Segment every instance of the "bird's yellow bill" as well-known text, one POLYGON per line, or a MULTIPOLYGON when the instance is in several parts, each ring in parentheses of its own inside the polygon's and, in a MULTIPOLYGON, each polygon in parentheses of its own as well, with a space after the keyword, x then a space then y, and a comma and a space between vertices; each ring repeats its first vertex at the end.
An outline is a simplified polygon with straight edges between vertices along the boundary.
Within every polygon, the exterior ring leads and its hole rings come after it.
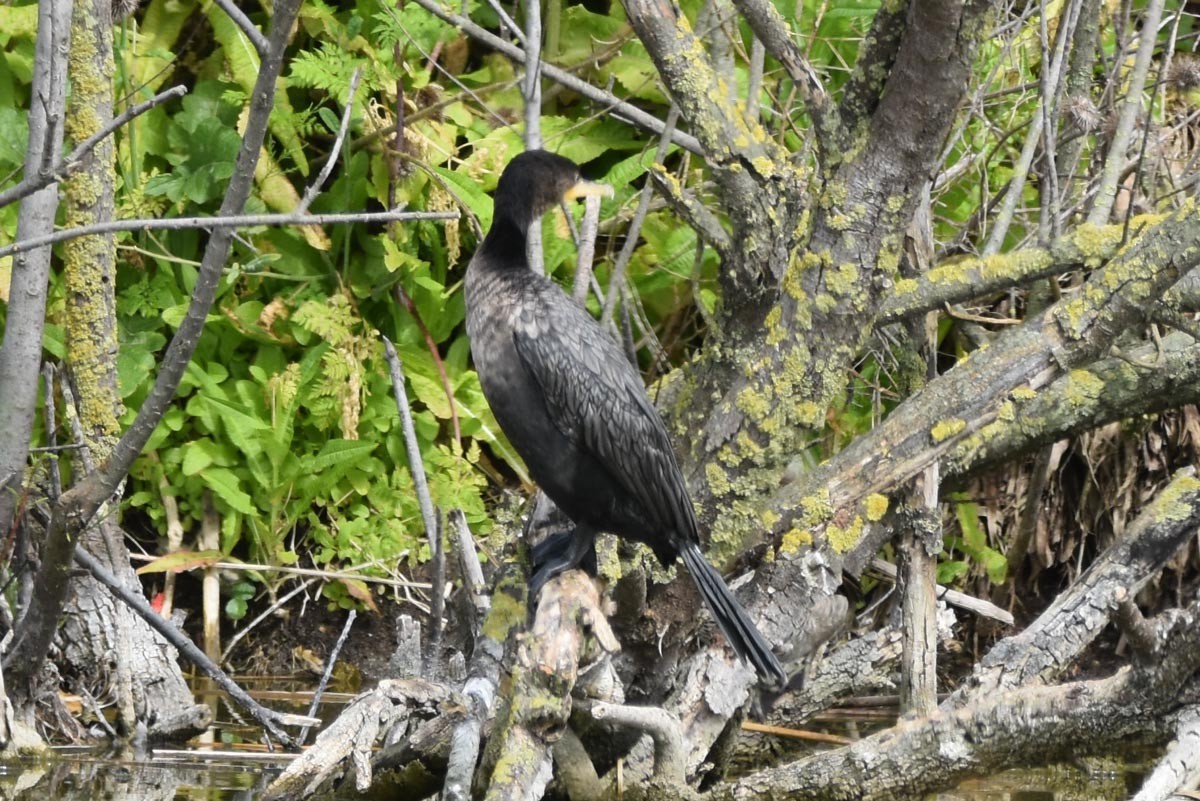
POLYGON ((573 200, 590 196, 613 197, 614 193, 613 187, 607 184, 584 180, 580 180, 565 192, 564 196, 564 200, 573 200))

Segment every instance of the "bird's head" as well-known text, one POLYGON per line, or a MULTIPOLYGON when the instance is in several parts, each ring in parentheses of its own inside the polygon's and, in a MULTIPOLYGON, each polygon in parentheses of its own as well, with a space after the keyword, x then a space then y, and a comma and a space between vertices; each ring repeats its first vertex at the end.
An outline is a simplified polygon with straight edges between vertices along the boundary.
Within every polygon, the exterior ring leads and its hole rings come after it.
POLYGON ((527 226, 551 208, 564 201, 595 195, 611 197, 613 193, 612 187, 605 184, 584 180, 577 165, 567 158, 542 150, 531 150, 513 158, 502 173, 494 197, 496 214, 518 216, 523 212, 529 215, 528 219, 518 221, 527 226))

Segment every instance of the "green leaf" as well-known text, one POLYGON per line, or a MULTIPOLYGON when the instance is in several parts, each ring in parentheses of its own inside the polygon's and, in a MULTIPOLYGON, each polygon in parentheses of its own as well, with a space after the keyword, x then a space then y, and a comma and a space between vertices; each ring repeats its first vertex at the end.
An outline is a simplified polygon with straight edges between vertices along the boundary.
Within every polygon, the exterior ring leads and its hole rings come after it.
POLYGON ((269 424, 253 415, 248 408, 213 396, 201 395, 194 400, 212 410, 220 420, 230 439, 244 452, 251 455, 261 452, 263 445, 263 432, 268 432, 272 430, 269 424))
POLYGON ((238 478, 234 472, 226 468, 216 467, 210 467, 199 474, 206 486, 222 501, 234 510, 247 515, 257 514, 259 510, 255 506, 250 496, 240 488, 238 478))
POLYGON ((328 470, 363 459, 372 453, 377 446, 374 442, 338 439, 334 439, 325 443, 320 452, 305 460, 305 466, 308 471, 315 472, 322 472, 328 470))
POLYGON ((215 459, 205 440, 197 440, 185 447, 183 461, 181 469, 184 476, 193 476, 199 473, 214 463, 215 459))

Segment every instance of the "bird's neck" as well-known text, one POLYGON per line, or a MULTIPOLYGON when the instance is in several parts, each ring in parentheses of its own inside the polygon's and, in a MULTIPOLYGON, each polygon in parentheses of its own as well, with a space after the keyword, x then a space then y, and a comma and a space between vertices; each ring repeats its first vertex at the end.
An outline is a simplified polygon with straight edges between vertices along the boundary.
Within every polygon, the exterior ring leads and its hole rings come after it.
POLYGON ((527 268, 526 253, 527 233, 530 221, 518 219, 513 214, 502 214, 495 217, 492 225, 481 246, 490 257, 489 262, 499 266, 509 265, 527 268))

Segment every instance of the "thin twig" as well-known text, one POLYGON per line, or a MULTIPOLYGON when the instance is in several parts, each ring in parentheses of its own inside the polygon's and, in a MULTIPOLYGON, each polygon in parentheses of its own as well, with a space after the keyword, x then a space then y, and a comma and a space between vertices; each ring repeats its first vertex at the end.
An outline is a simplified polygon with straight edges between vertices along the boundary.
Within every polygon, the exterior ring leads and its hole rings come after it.
POLYGON ((0 208, 67 177, 79 168, 81 157, 87 153, 106 137, 138 116, 168 100, 187 94, 186 87, 179 85, 160 93, 146 101, 128 108, 120 115, 114 118, 103 128, 76 146, 66 157, 61 159, 49 169, 26 177, 22 182, 0 193, 0 208))
POLYGON ((76 546, 73 559, 160 634, 186 658, 210 677, 223 689, 274 737, 286 746, 294 745, 294 740, 278 727, 284 725, 301 725, 320 722, 300 716, 275 712, 259 704, 210 659, 170 621, 158 614, 142 596, 129 590, 103 565, 94 557, 80 546, 76 546))
POLYGON ((499 18, 502 25, 510 31, 524 47, 526 43, 526 35, 519 25, 512 18, 505 10, 498 0, 487 0, 489 5, 499 18))
MULTIPOLYGON (((357 615, 357 610, 351 609, 349 613, 339 636, 326 662, 325 668, 316 688, 308 712, 308 717, 315 719, 317 711, 341 650, 349 634, 357 615)), ((297 741, 302 744, 306 739, 311 727, 306 725, 298 732, 297 741)))
MULTIPOLYGON (((602 200, 598 195, 589 195, 584 200, 584 213, 577 237, 577 250, 576 269, 572 295, 579 304, 585 304, 589 287, 592 281, 595 247, 598 230, 600 208, 602 200)), ((570 214, 566 219, 571 220, 570 214)))
MULTIPOLYGON (((391 579, 344 571, 335 571, 245 562, 215 561, 204 565, 226 570, 241 571, 268 571, 332 581, 357 581, 380 584, 405 589, 429 589, 431 585, 424 582, 417 582, 404 579, 391 579)), ((131 554, 130 559, 137 561, 153 562, 164 558, 139 554, 131 554)))
POLYGON ((324 185, 338 159, 350 122, 354 98, 361 76, 362 70, 359 66, 354 72, 350 80, 345 107, 336 137, 325 164, 317 177, 306 191, 300 202, 294 210, 294 213, 305 213, 324 185))
POLYGON ((268 51, 268 43, 266 38, 232 0, 213 0, 223 10, 247 37, 257 52, 260 58, 265 58, 268 51))
MULTIPOLYGON (((628 263, 637 244, 641 226, 646 218, 653 193, 654 182, 647 178, 639 198, 639 204, 625 236, 625 241, 612 270, 606 299, 601 316, 601 324, 606 327, 611 327, 619 291, 628 263)), ((657 147, 654 164, 649 170, 663 163, 670 143, 671 136, 679 117, 678 105, 672 103, 657 147)))
POLYGON ((450 212, 412 212, 397 210, 382 212, 337 213, 315 215, 290 213, 281 214, 231 215, 220 217, 189 217, 185 218, 117 220, 58 231, 51 234, 16 242, 0 249, 0 258, 84 236, 125 231, 204 229, 217 229, 270 226, 354 224, 416 220, 446 220, 458 218, 457 214, 450 212))
MULTIPOLYGON (((273 616, 293 597, 306 590, 317 581, 314 577, 303 582, 282 596, 276 599, 271 605, 232 636, 221 654, 221 663, 225 664, 237 643, 264 621, 268 618, 273 616)), ((298 739, 303 741, 303 735, 298 739)))
MULTIPOLYGON (((568 72, 549 64, 542 64, 541 72, 543 76, 563 85, 568 89, 608 108, 611 115, 654 133, 662 133, 665 127, 662 121, 652 115, 577 77, 568 72)), ((473 38, 520 63, 525 63, 525 54, 522 49, 489 32, 462 15, 446 11, 434 0, 414 0, 419 6, 473 38)), ((702 157, 705 153, 694 136, 676 130, 672 135, 672 142, 702 157)))
MULTIPOLYGON (((382 336, 397 407, 401 418, 402 429, 408 454, 412 480, 425 527, 428 543, 432 552, 437 550, 437 524, 436 515, 430 495, 406 390, 404 383, 402 362, 392 342, 386 336, 382 336)), ((434 587, 435 592, 439 589, 434 587)))
MULTIPOLYGON (((938 585, 935 590, 938 598, 944 600, 951 605, 1000 622, 1010 627, 1015 623, 1012 614, 988 601, 971 596, 961 592, 938 585)), ((873 570, 879 573, 886 579, 895 582, 897 574, 896 566, 877 558, 871 561, 870 565, 873 570)))
POLYGON ((1057 36, 1053 56, 1050 55, 1049 32, 1045 0, 1041 0, 1040 31, 1042 50, 1041 100, 1040 109, 1043 119, 1043 157, 1046 167, 1043 173, 1045 184, 1045 197, 1042 202, 1044 224, 1039 235, 1043 244, 1058 240, 1060 221, 1060 195, 1058 183, 1056 122, 1058 118, 1059 99, 1062 95, 1061 88, 1066 75, 1065 66, 1070 43, 1074 42, 1074 31, 1077 24, 1082 4, 1081 0, 1075 0, 1060 12, 1057 36))
POLYGON ((1126 152, 1141 108, 1143 92, 1155 49, 1154 45, 1164 6, 1164 0, 1150 0, 1144 14, 1135 62, 1128 81, 1128 92, 1121 106, 1117 124, 1104 162, 1103 173, 1087 221, 1090 225, 1102 225, 1108 221, 1116 197, 1117 189, 1126 161, 1126 152))
POLYGON ((855 741, 851 738, 814 731, 804 730, 757 723, 749 721, 743 721, 740 728, 745 731, 767 734, 789 738, 840 745, 849 745, 855 741))

